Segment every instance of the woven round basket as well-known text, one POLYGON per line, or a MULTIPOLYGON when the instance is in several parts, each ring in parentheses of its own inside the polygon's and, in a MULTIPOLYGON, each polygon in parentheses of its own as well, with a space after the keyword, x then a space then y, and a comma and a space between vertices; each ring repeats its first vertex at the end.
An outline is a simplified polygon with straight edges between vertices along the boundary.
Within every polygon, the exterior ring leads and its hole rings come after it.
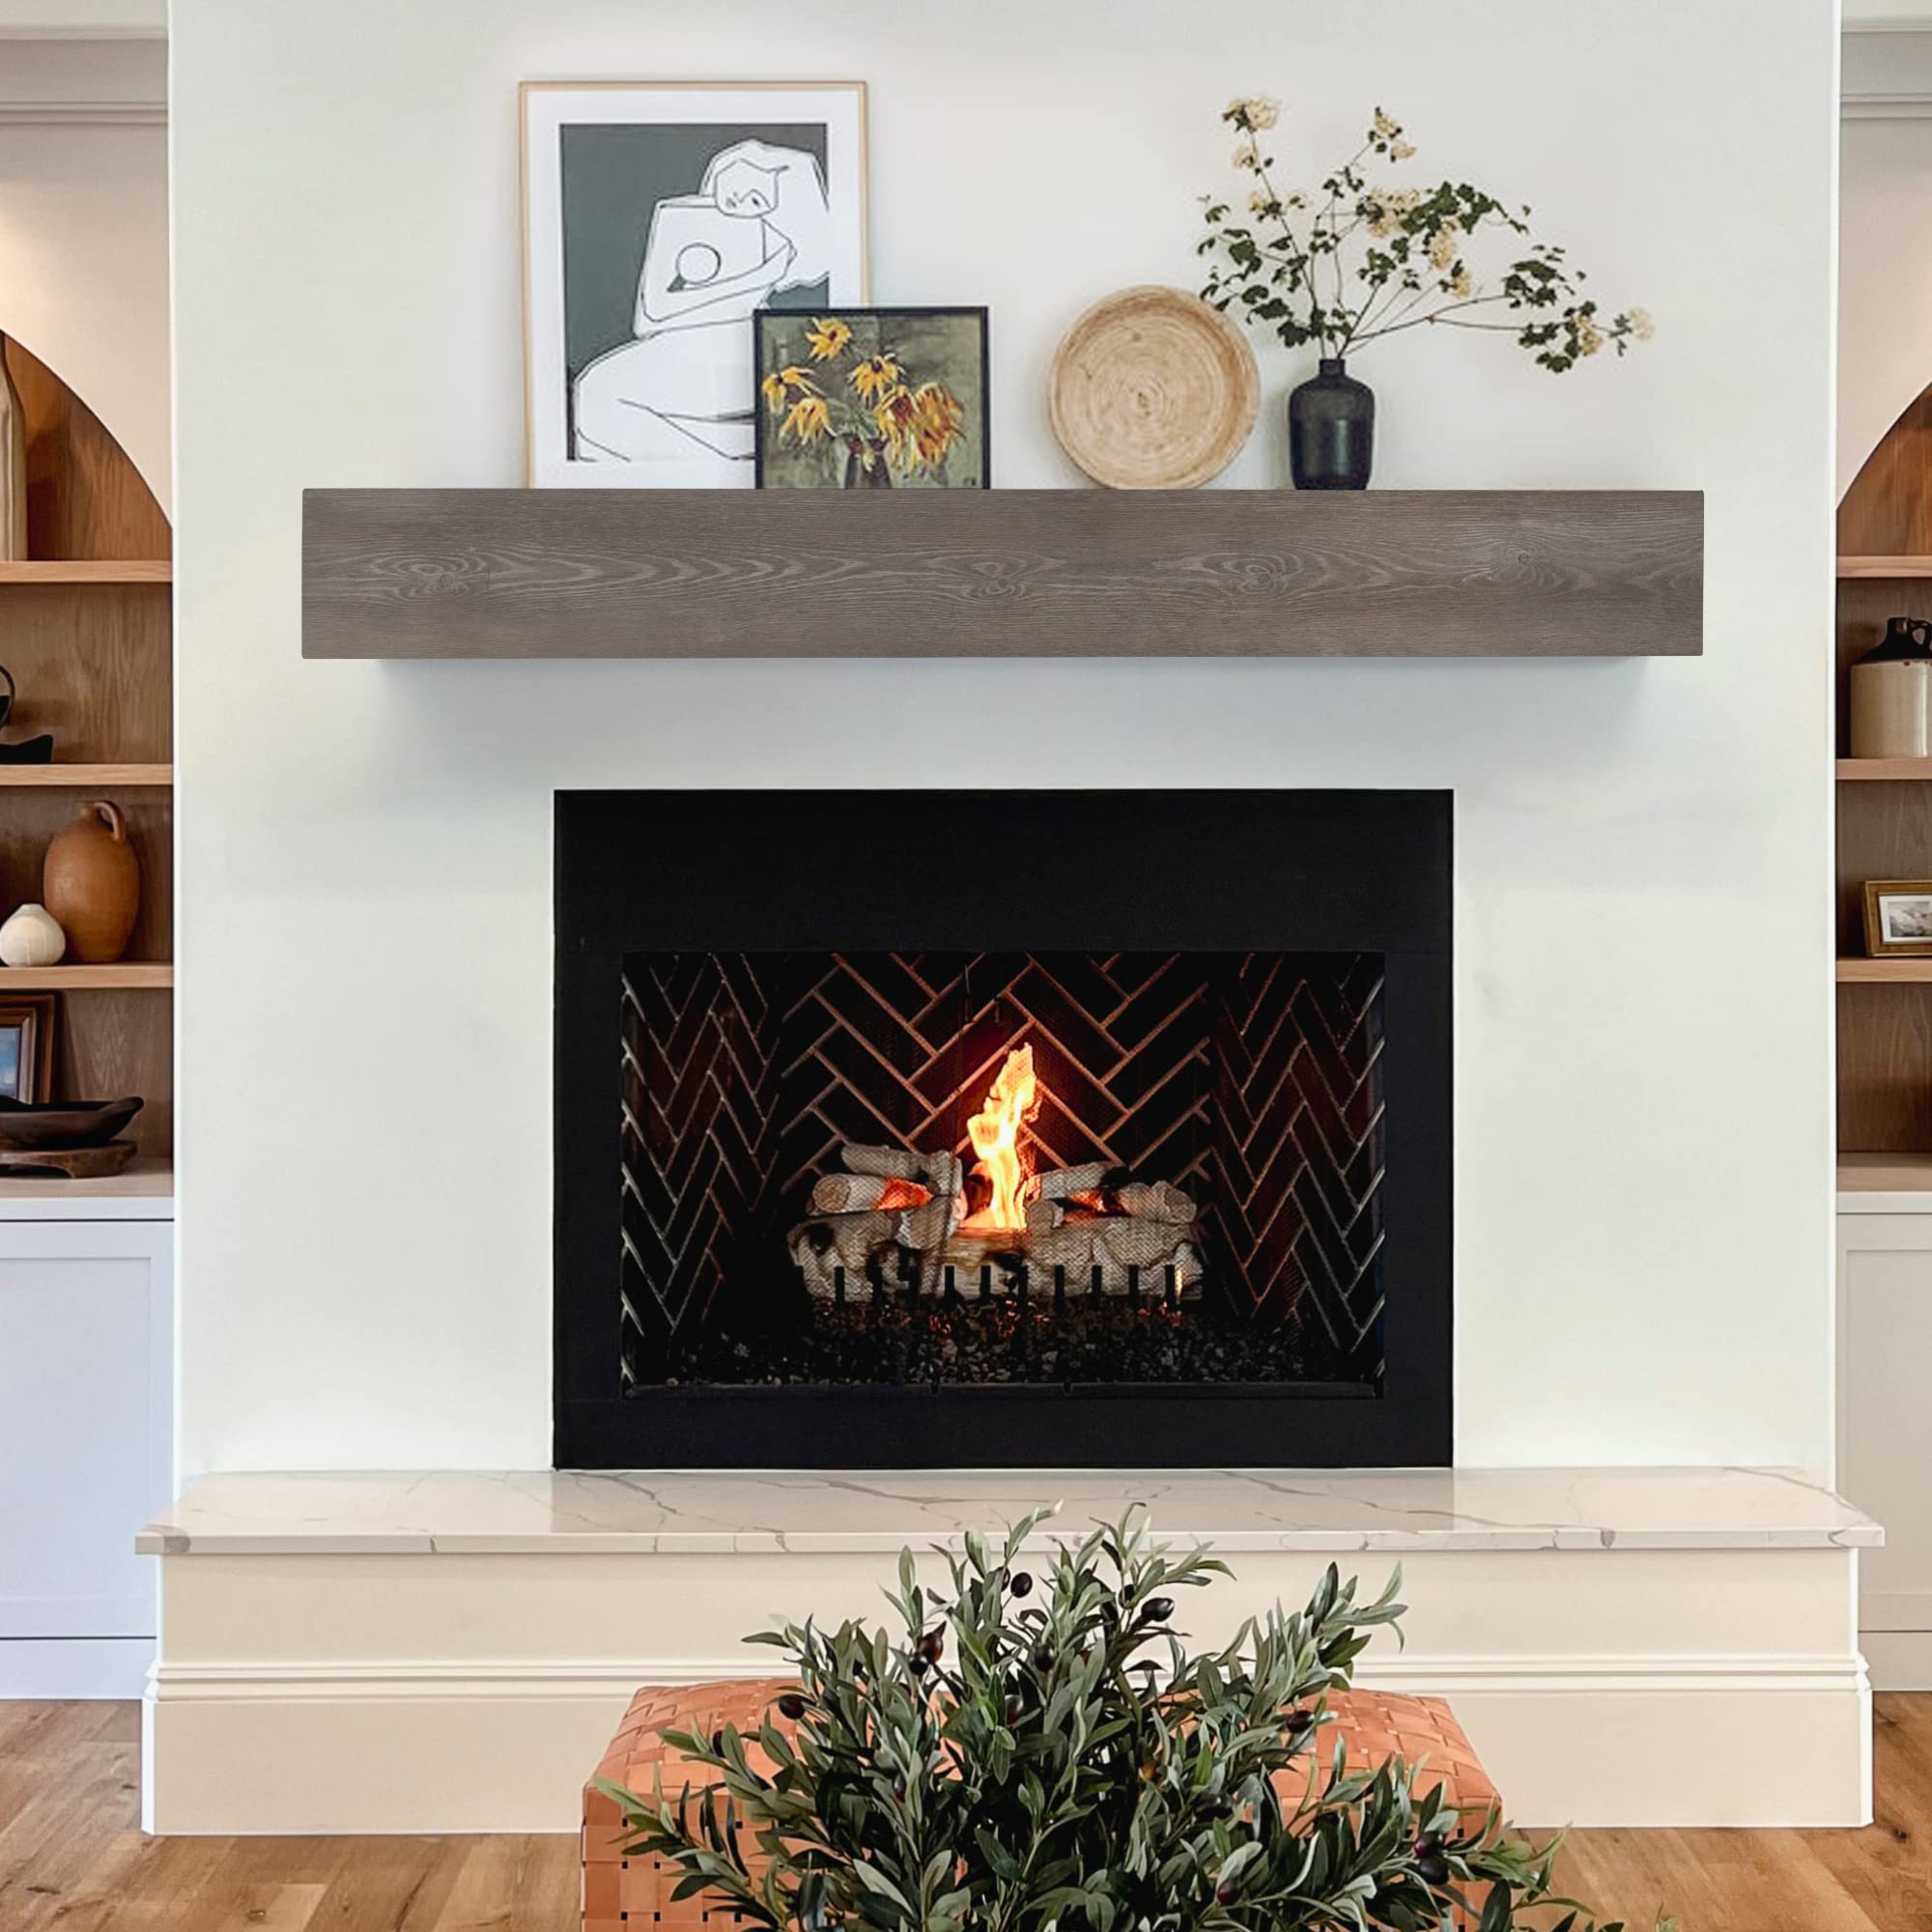
POLYGON ((1252 431, 1259 406, 1259 378, 1252 352, 1236 325, 1199 297, 1178 289, 1141 285, 1105 298, 1077 319, 1055 354, 1047 390, 1053 432, 1067 454, 1094 481, 1117 489, 1190 488, 1203 484, 1227 466, 1252 431))

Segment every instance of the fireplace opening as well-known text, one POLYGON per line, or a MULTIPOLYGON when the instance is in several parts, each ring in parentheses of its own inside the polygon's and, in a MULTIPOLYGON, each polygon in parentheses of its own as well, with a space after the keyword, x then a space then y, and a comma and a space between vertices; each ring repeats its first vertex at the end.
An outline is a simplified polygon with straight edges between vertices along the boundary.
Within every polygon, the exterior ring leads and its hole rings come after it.
POLYGON ((1372 1394, 1381 1378, 1381 960, 1376 955, 1152 952, 731 954, 628 954, 623 967, 623 1360, 625 1386, 1321 1383, 1372 1394))
POLYGON ((1446 1463, 1449 1414, 1449 803, 1445 794, 1298 792, 941 794, 937 793, 561 793, 557 799, 556 1461, 560 1466, 812 1466, 1446 1463), (916 826, 902 860, 849 836, 861 824, 916 826), (972 850, 1002 853, 996 881, 976 880, 972 850))

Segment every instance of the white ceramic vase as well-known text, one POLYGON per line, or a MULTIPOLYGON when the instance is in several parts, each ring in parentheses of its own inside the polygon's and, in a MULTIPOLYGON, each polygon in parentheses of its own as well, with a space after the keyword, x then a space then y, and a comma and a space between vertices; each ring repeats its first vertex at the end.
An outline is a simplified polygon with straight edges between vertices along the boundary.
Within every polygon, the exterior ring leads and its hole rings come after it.
POLYGON ((42 904, 32 903, 20 905, 0 928, 0 965, 18 968, 44 968, 58 963, 66 952, 66 936, 60 924, 42 904))

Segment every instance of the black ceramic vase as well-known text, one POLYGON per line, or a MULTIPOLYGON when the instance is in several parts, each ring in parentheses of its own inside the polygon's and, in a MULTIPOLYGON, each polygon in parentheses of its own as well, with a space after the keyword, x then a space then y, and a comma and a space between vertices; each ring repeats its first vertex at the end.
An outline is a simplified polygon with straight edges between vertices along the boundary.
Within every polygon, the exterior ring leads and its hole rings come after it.
POLYGON ((1293 390, 1289 400, 1290 461, 1293 485, 1300 490, 1361 490, 1367 487, 1372 468, 1375 413, 1375 397, 1370 387, 1348 375, 1343 358, 1322 358, 1317 375, 1293 390))

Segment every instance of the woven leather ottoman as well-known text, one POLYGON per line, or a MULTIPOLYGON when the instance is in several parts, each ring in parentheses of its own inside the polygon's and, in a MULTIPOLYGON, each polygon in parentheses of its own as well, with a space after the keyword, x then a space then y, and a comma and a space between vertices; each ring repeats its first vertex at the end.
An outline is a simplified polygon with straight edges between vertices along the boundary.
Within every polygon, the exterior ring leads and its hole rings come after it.
MULTIPOLYGON (((616 1848, 625 1836, 617 1805, 591 1782, 583 1789, 582 1836, 582 1932, 608 1932, 650 1926, 668 1932, 714 1926, 722 1932, 739 1922, 730 1906, 702 1894, 675 1902, 669 1896, 679 1874, 655 1857, 624 1858, 616 1848)), ((775 1678, 651 1688, 639 1690, 594 1776, 648 1796, 660 1772, 668 1796, 684 1783, 683 1755, 665 1745, 660 1734, 666 1727, 704 1737, 727 1722, 748 1733, 760 1725, 772 1701, 794 1684, 775 1678)), ((1457 1806, 1484 1808, 1497 1801, 1494 1789, 1444 1700, 1368 1691, 1331 1694, 1328 1705, 1336 1725, 1322 1732, 1326 1750, 1337 1735, 1348 1742, 1350 1764, 1399 1754, 1411 1763, 1426 1756, 1425 1789, 1440 1787, 1457 1806)), ((771 1767, 749 1739, 747 1758, 757 1769, 771 1767)), ((773 1712, 774 1724, 788 1735, 796 1726, 773 1712)))

